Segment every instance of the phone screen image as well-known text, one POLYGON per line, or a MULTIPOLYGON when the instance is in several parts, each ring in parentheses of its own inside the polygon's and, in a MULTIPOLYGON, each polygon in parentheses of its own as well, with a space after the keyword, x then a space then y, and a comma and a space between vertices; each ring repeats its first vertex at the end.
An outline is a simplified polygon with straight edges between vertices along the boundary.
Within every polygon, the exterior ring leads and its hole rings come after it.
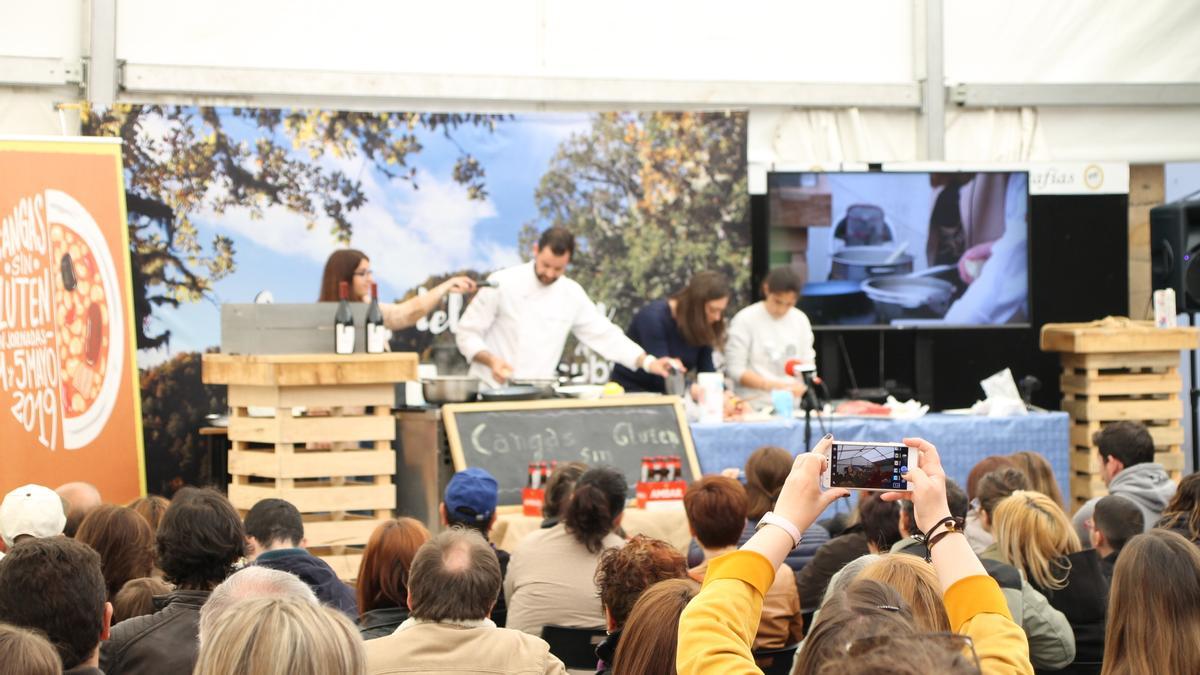
POLYGON ((901 475, 907 472, 908 448, 904 446, 882 445, 845 445, 835 443, 831 450, 830 487, 889 489, 907 489, 907 484, 901 475))

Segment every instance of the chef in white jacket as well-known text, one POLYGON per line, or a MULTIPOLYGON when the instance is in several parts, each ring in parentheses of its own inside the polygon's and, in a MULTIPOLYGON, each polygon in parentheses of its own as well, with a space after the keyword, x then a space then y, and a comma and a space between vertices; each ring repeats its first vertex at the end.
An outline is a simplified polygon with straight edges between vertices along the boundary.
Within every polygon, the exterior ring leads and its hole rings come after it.
POLYGON ((534 259, 527 263, 497 271, 488 277, 489 287, 482 287, 460 318, 456 335, 456 346, 470 363, 470 373, 493 385, 498 385, 510 379, 538 379, 555 377, 568 334, 574 334, 579 341, 605 358, 633 369, 641 368, 657 375, 666 376, 668 365, 676 360, 648 354, 602 314, 577 282, 564 276, 575 246, 574 236, 563 227, 552 227, 543 232, 533 248, 534 259))

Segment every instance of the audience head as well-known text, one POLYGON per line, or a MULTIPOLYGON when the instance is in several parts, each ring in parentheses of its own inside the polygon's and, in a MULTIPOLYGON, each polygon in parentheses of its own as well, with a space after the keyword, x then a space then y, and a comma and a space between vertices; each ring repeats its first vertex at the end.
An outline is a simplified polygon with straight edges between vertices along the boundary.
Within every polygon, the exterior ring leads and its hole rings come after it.
POLYGON ((51 537, 62 533, 67 519, 63 507, 63 501, 55 492, 44 486, 33 484, 28 484, 11 490, 0 503, 0 536, 10 550, 18 539, 51 537))
POLYGON ((680 334, 688 344, 698 347, 705 346, 719 348, 724 344, 726 324, 723 314, 728 305, 731 293, 728 281, 722 273, 711 271, 701 271, 693 275, 686 287, 671 297, 675 302, 674 317, 680 334))
POLYGON ((911 611, 898 591, 883 583, 870 580, 856 580, 841 591, 834 594, 825 602, 799 653, 793 673, 804 675, 816 674, 825 663, 845 653, 847 646, 855 641, 882 635, 899 636, 914 634, 914 619, 911 611))
POLYGON ((1193 541, 1200 543, 1200 472, 1195 472, 1183 478, 1179 484, 1175 495, 1164 510, 1160 526, 1174 529, 1193 541))
POLYGON ((1018 469, 1015 459, 1010 456, 992 455, 978 461, 968 474, 966 486, 966 493, 970 501, 976 500, 978 496, 978 486, 980 481, 986 474, 1006 468, 1018 469))
POLYGON ((143 517, 150 525, 152 532, 156 532, 159 525, 166 510, 170 506, 170 501, 159 495, 149 495, 133 499, 127 506, 143 517))
POLYGON ((545 485, 542 512, 543 518, 551 520, 558 520, 561 516, 562 509, 573 492, 577 481, 587 469, 588 465, 581 462, 570 462, 559 464, 552 472, 545 485))
POLYGON ((640 535, 630 539, 624 547, 609 549, 603 552, 598 562, 594 578, 609 621, 609 630, 618 630, 623 627, 635 602, 646 589, 662 580, 684 578, 687 574, 687 565, 685 557, 669 543, 640 535))
POLYGON ((60 485, 55 491, 67 505, 66 512, 66 522, 63 532, 67 537, 74 537, 78 527, 91 510, 101 505, 102 501, 100 493, 93 484, 77 481, 60 485))
POLYGON ((1154 441, 1144 424, 1134 421, 1121 421, 1108 424, 1093 435, 1093 443, 1098 449, 1102 466, 1101 475, 1106 485, 1122 470, 1140 463, 1149 463, 1154 461, 1154 441))
POLYGON ((745 528, 748 502, 746 492, 741 483, 732 478, 716 475, 710 475, 697 480, 689 486, 684 496, 684 507, 690 529, 702 548, 716 550, 736 546, 745 528))
POLYGON ((64 537, 51 537, 24 541, 12 549, 0 563, 0 622, 42 631, 57 650, 64 669, 71 669, 94 658, 101 640, 108 638, 112 607, 107 603, 105 584, 99 555, 86 545, 64 537))
POLYGON ((111 601, 113 605, 113 617, 112 621, 114 625, 127 619, 151 614, 157 611, 154 601, 154 597, 170 593, 172 589, 170 585, 159 579, 152 577, 132 578, 124 584, 111 601))
POLYGON ((226 578, 243 552, 245 539, 242 521, 228 500, 216 490, 185 487, 177 492, 157 531, 157 558, 166 580, 180 589, 193 590, 210 590, 226 578))
POLYGON ((624 627, 614 658, 612 669, 613 675, 649 673, 676 673, 675 666, 680 617, 684 609, 699 590, 699 585, 689 579, 668 579, 654 584, 644 591, 633 606, 624 627))
POLYGON ((408 600, 408 584, 412 562, 419 548, 430 539, 430 534, 422 523, 412 518, 404 517, 386 521, 377 526, 370 536, 361 560, 356 585, 359 611, 364 613, 378 608, 397 607, 406 607, 408 600))
POLYGON ((303 547, 305 542, 303 519, 298 509, 288 501, 277 498, 266 498, 255 503, 244 519, 247 558, 252 560, 268 550, 303 547))
POLYGON ((599 466, 588 469, 577 482, 575 489, 566 506, 563 521, 567 530, 592 553, 601 551, 603 539, 618 525, 626 500, 627 488, 624 476, 610 466, 599 466))
POLYGON ((1200 632, 1200 554, 1195 545, 1176 533, 1157 529, 1133 537, 1119 556, 1114 569, 1110 593, 1104 649, 1104 674, 1176 673, 1200 672, 1200 642, 1195 638, 1200 632), (1148 573, 1153 573, 1153 580, 1148 580, 1148 573))
POLYGON ((269 597, 244 600, 232 605, 201 642, 194 674, 199 675, 224 675, 228 673, 251 673, 255 675, 360 675, 366 672, 365 650, 357 629, 340 612, 307 600, 292 598, 269 597))
POLYGON ((822 608, 819 620, 806 640, 793 673, 830 675, 843 673, 925 675, 929 673, 979 674, 978 662, 964 654, 965 638, 944 633, 917 634, 911 613, 895 589, 875 581, 860 579, 822 608))
POLYGON ((761 519, 764 514, 772 509, 787 477, 791 471, 794 459, 785 449, 774 446, 764 446, 755 450, 749 457, 744 468, 748 501, 747 517, 754 522, 761 519))
POLYGON ((1064 565, 1063 557, 1082 549, 1074 528, 1063 510, 1049 497, 1037 492, 1018 490, 1000 502, 994 513, 993 531, 1000 554, 1004 561, 1024 571, 1027 577, 1040 588, 1057 590, 1065 587, 1070 565, 1064 565))
POLYGON ((1145 531, 1145 518, 1139 506, 1128 498, 1118 495, 1109 495, 1100 499, 1095 505, 1091 520, 1090 543, 1101 555, 1106 556, 1114 552, 1120 552, 1129 540, 1145 531))
POLYGON ((837 593, 844 591, 854 582, 865 568, 884 557, 878 554, 869 553, 858 557, 848 563, 836 574, 830 580, 822 600, 822 605, 837 593))
POLYGON ((63 672, 63 666, 56 650, 39 631, 0 623, 0 669, 0 675, 58 675, 63 672))
POLYGON ((216 630, 217 626, 226 620, 230 610, 242 601, 255 598, 293 599, 308 602, 315 605, 319 603, 311 587, 294 574, 260 566, 252 565, 232 574, 215 588, 201 608, 199 623, 199 636, 201 643, 216 630))
POLYGON ((440 507, 444 524, 451 526, 461 526, 477 530, 486 538, 495 520, 498 497, 498 484, 495 478, 486 470, 476 467, 470 467, 454 474, 447 485, 444 495, 444 500, 440 507))
POLYGON ((878 498, 877 492, 866 492, 859 497, 859 509, 860 522, 869 547, 873 553, 887 553, 893 545, 902 538, 899 531, 899 504, 894 501, 884 501, 878 498))
POLYGON ((941 585, 933 566, 916 555, 885 555, 879 560, 869 565, 859 573, 857 580, 875 580, 886 584, 898 591, 912 611, 916 628, 924 632, 948 632, 952 630, 942 597, 941 585))
POLYGON ((980 480, 977 490, 977 499, 979 506, 980 523, 986 531, 991 531, 993 526, 995 509, 998 504, 1017 490, 1026 490, 1031 489, 1026 475, 1019 470, 1011 468, 1004 468, 987 474, 980 480))
POLYGON ((106 504, 94 509, 86 516, 76 532, 75 538, 95 550, 100 555, 109 600, 113 602, 118 592, 129 580, 148 576, 152 573, 155 561, 155 536, 146 520, 128 507, 106 504))
POLYGON ((501 590, 502 576, 498 559, 491 545, 476 531, 463 528, 453 528, 437 535, 421 546, 414 559, 410 576, 408 604, 413 618, 432 622, 481 620, 489 616, 501 590))
POLYGON ((1020 451, 1011 455, 1018 467, 1028 478, 1030 489, 1046 495, 1060 505, 1064 504, 1061 493, 1052 468, 1048 460, 1041 454, 1031 451, 1020 451))

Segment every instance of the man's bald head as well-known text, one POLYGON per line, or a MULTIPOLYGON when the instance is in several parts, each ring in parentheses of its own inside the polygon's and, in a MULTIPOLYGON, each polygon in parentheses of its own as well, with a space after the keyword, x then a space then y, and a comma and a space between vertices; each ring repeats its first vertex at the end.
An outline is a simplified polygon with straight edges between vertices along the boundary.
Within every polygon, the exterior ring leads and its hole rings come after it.
POLYGON ((493 548, 477 531, 457 527, 441 533, 422 545, 413 560, 409 574, 409 604, 412 618, 430 621, 472 621, 484 619, 490 614, 500 592, 502 577, 499 563, 493 548))
POLYGON ((67 520, 64 529, 64 535, 73 538, 81 522, 93 509, 101 505, 102 501, 100 493, 96 487, 90 483, 79 481, 65 483, 54 490, 64 501, 67 506, 67 520))

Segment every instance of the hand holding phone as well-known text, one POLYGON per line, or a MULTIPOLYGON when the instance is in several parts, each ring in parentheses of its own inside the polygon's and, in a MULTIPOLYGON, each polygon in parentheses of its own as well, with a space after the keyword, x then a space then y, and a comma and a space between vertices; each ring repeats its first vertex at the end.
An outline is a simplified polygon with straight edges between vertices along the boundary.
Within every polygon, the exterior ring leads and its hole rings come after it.
POLYGON ((919 438, 907 438, 902 442, 909 447, 915 457, 915 462, 909 465, 907 480, 909 486, 907 491, 889 491, 879 496, 885 501, 908 500, 913 502, 915 519, 918 528, 924 530, 950 514, 946 494, 946 475, 940 461, 940 456, 935 446, 927 440, 919 438))
POLYGON ((919 455, 917 450, 903 443, 885 442, 863 442, 833 441, 830 451, 830 460, 822 474, 822 487, 827 489, 835 487, 862 490, 887 491, 908 491, 912 488, 906 478, 910 468, 917 466, 919 455))

